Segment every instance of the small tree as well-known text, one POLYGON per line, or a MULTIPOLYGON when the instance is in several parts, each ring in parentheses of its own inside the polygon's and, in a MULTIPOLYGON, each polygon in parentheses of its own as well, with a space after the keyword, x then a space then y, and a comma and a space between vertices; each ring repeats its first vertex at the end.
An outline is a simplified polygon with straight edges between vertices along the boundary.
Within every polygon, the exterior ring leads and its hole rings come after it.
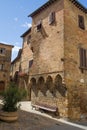
POLYGON ((17 105, 19 101, 20 101, 25 97, 26 97, 27 92, 25 92, 27 91, 23 89, 19 89, 14 83, 10 83, 8 87, 3 93, 3 105, 2 110, 9 112, 12 112, 17 111, 17 110, 19 106, 20 105, 17 105))

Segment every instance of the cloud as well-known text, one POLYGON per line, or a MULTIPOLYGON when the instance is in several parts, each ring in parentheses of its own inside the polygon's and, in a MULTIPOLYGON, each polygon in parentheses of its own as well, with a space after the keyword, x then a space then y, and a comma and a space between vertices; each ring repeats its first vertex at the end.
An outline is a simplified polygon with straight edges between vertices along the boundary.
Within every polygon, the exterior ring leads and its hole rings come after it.
POLYGON ((26 22, 20 26, 25 27, 27 27, 29 28, 33 25, 31 23, 26 22))
POLYGON ((22 47, 14 46, 15 47, 11 50, 14 52, 17 51, 18 53, 18 50, 22 47))
POLYGON ((21 47, 15 46, 14 47, 12 50, 12 58, 10 59, 14 60, 15 59, 17 55, 19 50, 21 47))
POLYGON ((16 18, 15 16, 14 21, 17 22, 18 20, 17 16, 16 18))

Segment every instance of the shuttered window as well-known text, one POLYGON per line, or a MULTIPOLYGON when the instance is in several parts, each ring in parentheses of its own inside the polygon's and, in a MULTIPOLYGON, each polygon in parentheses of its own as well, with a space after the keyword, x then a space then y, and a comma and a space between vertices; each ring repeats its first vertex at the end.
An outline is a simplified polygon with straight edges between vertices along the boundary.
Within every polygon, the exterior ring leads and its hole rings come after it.
POLYGON ((4 64, 0 64, 0 70, 4 70, 4 64))
POLYGON ((79 51, 80 53, 80 68, 87 69, 87 50, 82 48, 81 47, 79 51))
POLYGON ((78 17, 79 27, 84 30, 85 29, 84 18, 83 16, 79 15, 78 17))
POLYGON ((6 52, 5 48, 0 48, 0 54, 5 54, 5 50, 6 52))
POLYGON ((31 40, 31 35, 29 35, 27 39, 27 44, 30 44, 31 40))
POLYGON ((29 67, 30 69, 33 63, 33 60, 30 60, 29 63, 29 67))
POLYGON ((40 20, 37 25, 37 31, 40 31, 42 27, 42 23, 41 20, 40 20))
POLYGON ((49 15, 49 25, 55 22, 55 12, 51 12, 49 15))

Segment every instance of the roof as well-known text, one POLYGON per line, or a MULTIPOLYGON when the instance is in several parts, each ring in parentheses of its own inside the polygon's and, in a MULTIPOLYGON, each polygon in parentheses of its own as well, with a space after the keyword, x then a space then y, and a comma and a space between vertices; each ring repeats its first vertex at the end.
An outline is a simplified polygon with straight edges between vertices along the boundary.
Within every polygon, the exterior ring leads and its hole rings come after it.
POLYGON ((22 49, 19 49, 19 51, 17 57, 10 63, 13 64, 17 61, 17 60, 21 58, 22 49))
POLYGON ((12 47, 13 48, 15 46, 11 45, 10 45, 6 43, 0 43, 0 45, 12 47))
MULTIPOLYGON (((48 7, 53 3, 56 1, 60 1, 58 0, 50 0, 47 2, 39 8, 32 13, 28 15, 28 17, 32 17, 39 13, 40 12, 48 7)), ((86 8, 77 0, 68 0, 70 1, 76 6, 78 6, 76 7, 80 9, 84 12, 87 13, 87 8, 86 8)))
POLYGON ((31 33, 31 28, 30 28, 24 33, 19 37, 24 37, 28 34, 29 34, 30 31, 31 33))

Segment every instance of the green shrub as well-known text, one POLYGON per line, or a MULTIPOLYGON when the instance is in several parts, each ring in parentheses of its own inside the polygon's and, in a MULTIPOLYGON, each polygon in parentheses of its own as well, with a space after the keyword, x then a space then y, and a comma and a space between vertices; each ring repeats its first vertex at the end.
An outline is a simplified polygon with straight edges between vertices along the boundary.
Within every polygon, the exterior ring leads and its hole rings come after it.
POLYGON ((25 92, 27 91, 23 89, 19 89, 15 84, 11 83, 10 83, 7 89, 4 91, 3 96, 3 105, 2 109, 5 111, 10 112, 12 112, 17 110, 19 106, 16 104, 23 99, 25 97, 26 97, 27 92, 25 92))

